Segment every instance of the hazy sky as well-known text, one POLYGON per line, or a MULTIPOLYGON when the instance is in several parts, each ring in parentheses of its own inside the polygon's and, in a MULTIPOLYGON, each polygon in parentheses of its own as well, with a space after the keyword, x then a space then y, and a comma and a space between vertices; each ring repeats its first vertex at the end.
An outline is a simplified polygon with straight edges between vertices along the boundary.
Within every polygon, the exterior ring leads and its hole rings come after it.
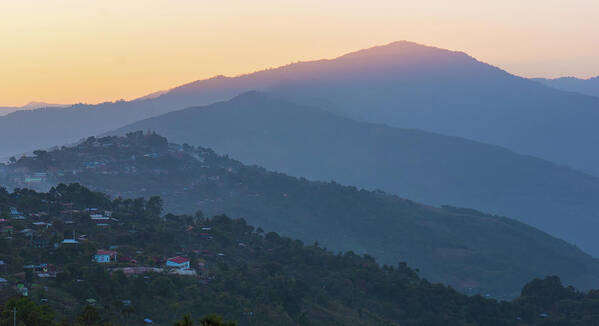
POLYGON ((32 100, 60 103, 88 102, 92 103, 122 98, 129 99, 187 82, 220 74, 233 75, 305 60, 334 57, 350 51, 399 40, 405 40, 466 52, 481 60, 500 67, 518 75, 552 77, 567 75, 586 77, 599 75, 599 0, 436 0, 360 0, 113 0, 0 0, 0 105, 21 105, 32 100))

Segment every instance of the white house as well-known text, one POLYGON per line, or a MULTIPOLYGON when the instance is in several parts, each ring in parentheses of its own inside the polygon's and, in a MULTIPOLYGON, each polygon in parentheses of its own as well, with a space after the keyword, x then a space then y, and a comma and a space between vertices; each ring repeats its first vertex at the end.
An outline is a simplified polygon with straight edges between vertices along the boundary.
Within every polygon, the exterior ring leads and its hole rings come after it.
POLYGON ((19 220, 23 220, 25 217, 14 207, 10 207, 10 218, 19 220))
POLYGON ((116 251, 108 250, 98 250, 94 256, 92 261, 99 263, 104 263, 117 262, 117 253, 116 251))
POLYGON ((178 256, 177 257, 169 258, 166 263, 166 267, 171 267, 179 269, 189 269, 190 267, 190 260, 191 259, 178 256))

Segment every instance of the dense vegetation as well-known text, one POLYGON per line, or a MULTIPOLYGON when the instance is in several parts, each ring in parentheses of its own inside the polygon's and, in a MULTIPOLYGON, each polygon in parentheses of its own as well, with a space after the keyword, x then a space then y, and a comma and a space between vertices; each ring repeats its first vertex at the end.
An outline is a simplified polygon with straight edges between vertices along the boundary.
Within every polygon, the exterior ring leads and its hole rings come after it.
MULTIPOLYGON (((65 326, 112 326, 116 324, 110 320, 102 318, 97 309, 89 305, 84 307, 74 320, 63 319, 57 324, 55 313, 48 305, 44 304, 37 305, 31 300, 25 297, 16 297, 8 300, 0 306, 0 326, 16 325, 23 326, 50 326, 54 325, 65 326)), ((198 320, 200 326, 236 326, 237 322, 225 321, 221 316, 214 314, 209 314, 198 320)), ((190 326, 194 325, 194 320, 189 313, 180 320, 175 322, 172 326, 190 326)), ((133 312, 132 308, 122 310, 124 314, 133 312)), ((126 324, 139 324, 139 322, 133 322, 126 319, 126 324)), ((147 324, 153 324, 153 321, 143 321, 147 324)))
POLYGON ((372 192, 331 183, 313 182, 267 171, 256 166, 247 166, 207 149, 168 143, 166 139, 157 135, 137 132, 124 137, 90 138, 77 146, 48 151, 37 151, 33 157, 24 157, 5 168, 5 184, 20 187, 38 187, 46 191, 52 184, 78 182, 96 190, 127 198, 162 196, 168 212, 193 214, 199 208, 208 216, 223 214, 244 218, 250 223, 310 243, 317 241, 324 247, 337 251, 352 251, 374 257, 381 263, 396 266, 401 260, 420 270, 421 275, 432 281, 448 284, 463 292, 487 294, 497 298, 515 298, 527 280, 548 275, 558 275, 567 283, 585 289, 599 287, 599 268, 595 260, 573 246, 528 226, 507 218, 488 215, 472 210, 447 207, 439 208, 426 206, 380 192, 372 192))
MULTIPOLYGON (((2 274, 13 284, 20 283, 30 288, 29 299, 44 303, 35 309, 28 301, 18 301, 23 311, 28 309, 36 312, 19 318, 36 318, 41 321, 29 325, 48 325, 48 319, 90 325, 80 322, 86 316, 102 324, 138 324, 144 318, 151 318, 156 323, 168 325, 190 313, 197 316, 209 313, 218 313, 243 325, 510 325, 593 325, 599 322, 595 314, 599 299, 596 291, 585 294, 563 286, 557 277, 535 280, 524 287, 521 297, 511 302, 502 302, 477 296, 469 297, 443 285, 430 283, 405 264, 379 266, 372 257, 350 252, 335 254, 315 245, 310 245, 250 226, 243 220, 219 216, 204 218, 200 212, 194 215, 161 215, 161 200, 157 196, 150 199, 110 199, 104 194, 91 191, 77 184, 57 186, 44 194, 21 188, 12 193, 0 190, 0 206, 3 217, 8 219, 11 207, 19 210, 26 219, 4 221, 14 228, 10 235, 4 235, 0 241, 0 258, 5 262, 2 274), (164 267, 164 258, 173 255, 190 256, 194 275, 178 274, 167 269, 141 273, 126 273, 124 267, 164 267), (90 262, 95 250, 111 248, 118 251, 124 262, 102 264, 90 262), (90 218, 91 206, 101 213, 110 210, 112 218, 107 226, 95 225, 90 218), (33 221, 51 223, 28 236, 19 231, 36 225, 33 221), (24 267, 45 263, 56 277, 24 267), (76 229, 78 244, 60 243, 62 237, 71 238, 76 229), (38 237, 49 239, 46 245, 38 245, 38 237)), ((5 285, 0 292, 0 302, 6 302, 2 311, 2 323, 9 322, 16 288, 5 285)))

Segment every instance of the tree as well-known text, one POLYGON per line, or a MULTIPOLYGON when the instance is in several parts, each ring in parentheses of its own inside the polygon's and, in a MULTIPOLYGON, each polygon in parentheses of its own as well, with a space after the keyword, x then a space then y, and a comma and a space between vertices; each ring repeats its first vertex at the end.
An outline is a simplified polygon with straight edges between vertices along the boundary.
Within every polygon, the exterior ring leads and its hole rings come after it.
POLYGON ((126 321, 128 321, 130 317, 131 314, 135 313, 135 309, 132 306, 128 305, 121 310, 121 314, 124 316, 126 321))
POLYGON ((214 314, 210 314, 208 315, 203 317, 199 320, 201 326, 236 326, 237 324, 236 322, 230 321, 224 321, 222 317, 218 315, 214 314))
POLYGON ((55 314, 53 310, 47 306, 43 305, 39 306, 32 301, 26 298, 19 298, 17 299, 11 299, 6 302, 2 310, 0 320, 4 325, 4 322, 12 321, 13 313, 13 308, 16 308, 17 312, 17 324, 31 325, 48 326, 52 325, 55 314))
POLYGON ((165 297, 170 297, 173 293, 175 287, 173 283, 169 278, 164 276, 160 276, 153 280, 150 287, 154 292, 157 295, 165 297))
POLYGON ((151 216, 156 217, 160 216, 163 210, 163 200, 158 196, 152 196, 148 201, 146 205, 146 209, 149 214, 151 214, 151 216))
POLYGON ((87 305, 79 315, 77 319, 77 325, 86 326, 93 326, 98 325, 101 320, 99 314, 95 308, 91 306, 87 305))
POLYGON ((183 319, 174 323, 174 326, 193 326, 193 320, 190 314, 188 314, 184 316, 183 319))

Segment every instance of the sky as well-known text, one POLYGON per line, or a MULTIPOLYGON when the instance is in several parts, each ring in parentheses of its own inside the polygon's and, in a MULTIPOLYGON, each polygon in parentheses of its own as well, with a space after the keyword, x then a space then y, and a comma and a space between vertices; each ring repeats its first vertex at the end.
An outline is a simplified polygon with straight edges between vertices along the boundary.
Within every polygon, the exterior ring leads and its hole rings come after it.
POLYGON ((30 101, 44 101, 50 103, 95 103, 120 99, 131 99, 188 82, 218 75, 236 75, 295 62, 334 57, 356 50, 403 40, 465 52, 478 59, 524 77, 545 77, 574 76, 585 78, 599 75, 599 0, 498 0, 372 0, 366 1, 342 0, 111 0, 0 0, 0 105, 22 105, 30 101))

